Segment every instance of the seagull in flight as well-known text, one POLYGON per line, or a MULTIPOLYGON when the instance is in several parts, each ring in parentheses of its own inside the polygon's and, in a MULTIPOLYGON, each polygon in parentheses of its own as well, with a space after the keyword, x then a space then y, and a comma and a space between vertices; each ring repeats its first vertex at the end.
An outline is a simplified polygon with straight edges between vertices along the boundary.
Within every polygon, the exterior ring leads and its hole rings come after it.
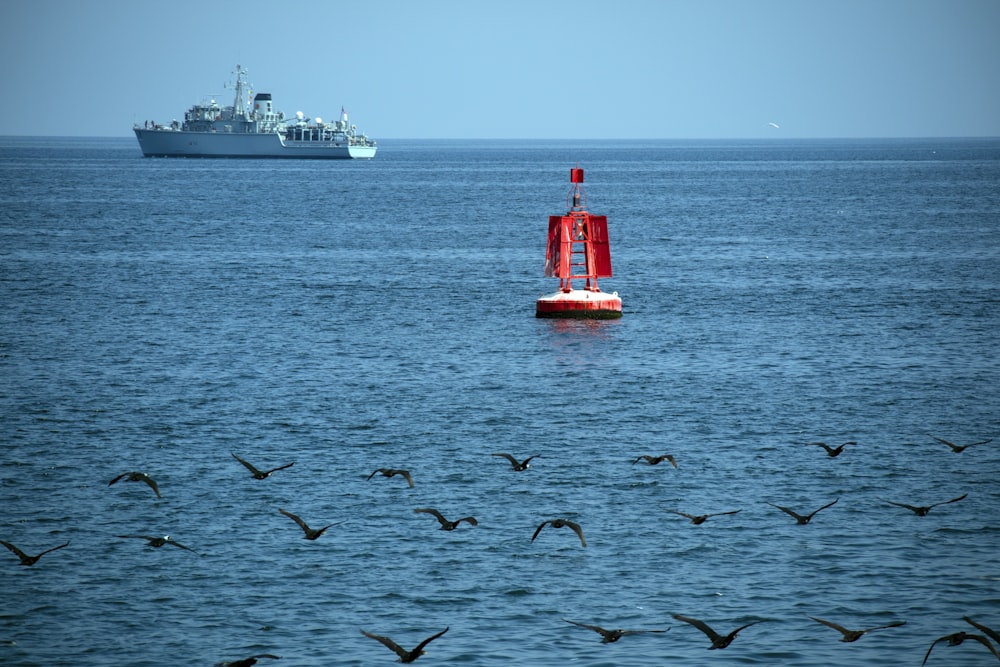
POLYGON ((826 450, 828 457, 837 457, 844 451, 844 447, 850 445, 856 445, 857 441, 847 441, 835 447, 830 446, 822 442, 817 442, 807 443, 807 446, 819 446, 826 450))
POLYGON ((861 630, 850 630, 830 621, 810 616, 808 617, 813 620, 838 631, 843 635, 841 642, 852 642, 856 641, 866 633, 876 630, 901 626, 905 625, 906 621, 899 621, 885 625, 877 626, 861 630))
POLYGON ((497 453, 492 453, 491 456, 505 457, 510 462, 514 471, 523 471, 530 467, 530 461, 540 456, 536 455, 530 456, 522 461, 520 461, 512 455, 508 453, 499 452, 497 453))
POLYGON ((440 530, 451 531, 458 527, 459 524, 464 521, 473 526, 478 525, 478 521, 473 516, 464 517, 454 521, 449 521, 437 510, 433 508, 418 508, 413 510, 416 513, 425 513, 433 515, 439 522, 441 526, 440 530))
POLYGON ((294 462, 271 469, 266 471, 262 471, 256 468, 255 466, 231 452, 232 457, 238 461, 251 472, 253 479, 262 480, 268 477, 273 473, 290 467, 294 465, 294 462))
POLYGON ((372 472, 367 479, 369 480, 374 476, 380 473, 382 476, 391 478, 392 477, 398 475, 402 476, 408 483, 409 487, 414 488, 414 482, 408 470, 398 469, 381 468, 372 472))
POLYGON ((946 445, 955 453, 960 453, 969 447, 989 443, 993 439, 989 439, 964 445, 957 445, 947 440, 933 436, 930 437, 941 443, 946 445))
POLYGON ((291 519, 303 529, 304 533, 304 538, 308 540, 315 540, 324 534, 327 529, 333 526, 343 523, 343 521, 329 524, 321 528, 317 529, 310 528, 300 517, 279 507, 278 512, 291 519))
POLYGON ((659 455, 661 456, 639 455, 632 463, 633 465, 641 460, 645 460, 650 465, 656 465, 665 460, 669 462, 676 470, 678 466, 675 458, 669 454, 659 455))
POLYGON ((573 621, 563 618, 565 622, 595 631, 602 636, 601 643, 612 643, 617 641, 622 637, 628 635, 644 633, 662 633, 667 631, 671 628, 650 630, 630 630, 616 629, 608 630, 599 626, 586 624, 573 621))
POLYGON ((446 633, 450 629, 447 627, 442 631, 433 635, 424 640, 413 649, 409 651, 403 648, 387 637, 361 630, 361 634, 365 636, 380 642, 398 655, 400 663, 411 663, 425 653, 424 649, 430 642, 446 633))
POLYGON ((837 503, 840 500, 838 499, 821 507, 810 514, 805 516, 798 514, 791 509, 768 502, 768 504, 788 514, 796 519, 797 523, 801 525, 808 524, 817 513, 837 503))
POLYGON ((532 543, 545 525, 550 525, 554 528, 568 527, 576 533, 583 547, 587 546, 585 538, 582 529, 577 523, 564 519, 556 519, 554 520, 549 520, 542 523, 537 527, 531 539, 532 543))
POLYGON ((216 667, 251 667, 256 664, 260 658, 280 659, 280 656, 269 654, 258 654, 246 658, 234 661, 221 662, 216 664, 216 667))
POLYGON ((666 510, 669 512, 688 518, 693 525, 700 525, 706 522, 708 518, 715 516, 735 514, 740 512, 741 510, 705 514, 703 515, 693 515, 675 510, 666 510))
POLYGON ((167 544, 196 553, 198 553, 195 550, 178 542, 177 542, 168 536, 157 537, 159 536, 135 535, 118 535, 119 538, 135 538, 147 540, 148 546, 159 548, 167 544))
POLYGON ((0 539, 0 543, 17 556, 20 558, 20 565, 25 566, 32 566, 44 555, 51 552, 65 547, 69 545, 69 541, 63 544, 46 550, 36 555, 32 556, 27 554, 11 543, 0 539))
POLYGON ((708 649, 722 649, 728 647, 737 636, 739 632, 753 625, 763 621, 754 621, 744 625, 734 630, 727 635, 723 636, 716 632, 703 621, 678 614, 673 614, 673 618, 691 624, 707 635, 713 644, 708 649))
POLYGON ((109 482, 108 486, 113 485, 119 481, 123 480, 129 482, 144 482, 152 489, 158 498, 161 498, 157 483, 146 473, 142 472, 127 472, 117 476, 109 482))
POLYGON ((966 498, 968 494, 967 493, 958 497, 945 501, 926 506, 914 506, 902 503, 895 502, 883 499, 884 502, 911 510, 918 516, 925 516, 935 507, 942 505, 960 501, 966 498))
POLYGON ((1000 661, 1000 653, 995 649, 987 638, 982 635, 971 634, 961 631, 952 634, 940 637, 933 642, 925 655, 922 665, 925 665, 933 648, 942 641, 946 641, 948 646, 956 646, 962 644, 966 639, 970 639, 979 642, 992 652, 995 657, 1000 661))

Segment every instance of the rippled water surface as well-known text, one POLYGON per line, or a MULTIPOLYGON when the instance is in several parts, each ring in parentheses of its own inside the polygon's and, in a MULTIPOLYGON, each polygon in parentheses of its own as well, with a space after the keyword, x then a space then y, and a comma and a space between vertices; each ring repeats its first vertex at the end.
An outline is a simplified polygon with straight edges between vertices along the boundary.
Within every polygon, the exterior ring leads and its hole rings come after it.
MULTIPOLYGON (((358 631, 388 635, 408 648, 448 626, 419 663, 563 665, 918 665, 935 638, 971 628, 963 617, 1000 629, 1000 140, 732 142, 385 142, 373 162, 144 160, 131 139, 0 139, 0 537, 33 554, 69 541, 28 568, 0 552, 0 663, 14 665, 209 665, 265 652, 282 656, 281 665, 389 665, 396 656, 358 631), (564 212, 570 167, 584 166, 590 210, 608 216, 615 276, 600 285, 621 294, 626 314, 616 322, 566 322, 534 319, 534 300, 556 286, 542 275, 547 216, 564 212), (701 618, 723 633, 755 620, 726 650, 707 652, 708 637, 671 614, 701 618), (671 630, 602 644, 599 635, 561 619, 614 628, 671 630), (907 621, 848 643, 809 615, 856 629, 907 621), (479 520, 447 533, 421 507, 479 520), (279 508, 298 514, 314 527, 344 521, 313 542, 279 508), (127 471, 146 471, 159 485, 161 500, 144 483, 107 483, 127 471), (266 468, 295 465, 256 481, 230 453, 266 468), (169 536, 194 550, 160 547, 119 535, 169 536), (496 452, 538 456, 527 471, 515 472, 496 452), (639 455, 672 453, 679 466, 632 464, 639 455), (558 517, 581 524, 587 547, 567 528, 536 527, 558 517), (921 516, 886 501, 926 505, 965 496, 921 516), (837 500, 803 526, 768 502, 806 514, 837 500), (697 525, 669 510, 698 514, 741 510, 697 525), (415 482, 372 476, 377 468, 406 468, 415 482), (813 442, 857 442, 831 458, 813 442), (932 436, 962 444, 995 439, 955 454, 932 436)), ((994 660, 980 643, 935 646, 927 665, 984 665, 994 660)))

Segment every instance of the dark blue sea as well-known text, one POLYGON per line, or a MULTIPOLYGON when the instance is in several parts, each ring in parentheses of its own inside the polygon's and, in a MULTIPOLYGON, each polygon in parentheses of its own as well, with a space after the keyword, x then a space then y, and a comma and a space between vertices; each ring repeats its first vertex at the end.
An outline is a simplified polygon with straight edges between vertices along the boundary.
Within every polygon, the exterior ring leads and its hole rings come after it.
MULTIPOLYGON (((144 159, 133 139, 6 138, 0 144, 0 536, 30 554, 70 542, 29 567, 0 547, 0 664, 46 666, 209 665, 267 653, 263 666, 391 665, 396 655, 360 630, 388 636, 408 649, 447 627, 419 664, 581 666, 743 665, 918 666, 936 639, 962 631, 982 635, 963 616, 1000 632, 1000 139, 728 141, 382 141, 377 159, 365 162, 144 159), (613 322, 536 320, 535 299, 558 288, 543 272, 547 216, 565 213, 570 168, 585 168, 588 209, 608 217, 614 275, 599 284, 623 299, 624 317, 613 322), (709 637, 672 614, 701 619, 722 634, 753 621, 726 649, 709 651, 709 637), (563 619, 610 629, 666 629, 603 644, 599 634, 563 619), (856 630, 906 621, 847 642, 812 616, 856 630), (442 531, 427 507, 479 523, 442 531), (313 542, 279 507, 317 527, 342 521, 313 542), (163 498, 142 482, 108 482, 133 470, 151 475, 163 498), (258 481, 231 454, 266 469, 295 464, 258 481), (568 528, 536 527, 556 518, 580 524, 587 546, 568 528), (538 457, 518 473, 497 452, 538 457), (120 536, 170 536, 192 551, 120 536), (638 456, 670 453, 679 465, 635 463, 638 456), (806 514, 835 501, 802 526, 775 505, 806 514), (378 468, 407 469, 415 484, 375 474, 378 468), (812 443, 856 442, 834 458, 812 443), (696 525, 672 510, 695 515, 736 511, 696 525), (965 496, 922 515, 894 503, 924 507, 965 496), (979 443, 957 454, 935 437, 957 444, 979 443)), ((935 644, 927 665, 996 665, 983 643, 935 644)))

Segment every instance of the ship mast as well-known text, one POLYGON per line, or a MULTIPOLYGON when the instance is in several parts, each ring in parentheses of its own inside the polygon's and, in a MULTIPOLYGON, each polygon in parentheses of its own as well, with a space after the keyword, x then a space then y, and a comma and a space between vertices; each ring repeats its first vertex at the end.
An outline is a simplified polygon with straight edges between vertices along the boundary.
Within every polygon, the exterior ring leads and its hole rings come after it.
POLYGON ((246 73, 239 64, 236 67, 236 73, 237 77, 235 98, 233 108, 234 118, 246 119, 246 103, 244 100, 244 93, 243 89, 246 73))

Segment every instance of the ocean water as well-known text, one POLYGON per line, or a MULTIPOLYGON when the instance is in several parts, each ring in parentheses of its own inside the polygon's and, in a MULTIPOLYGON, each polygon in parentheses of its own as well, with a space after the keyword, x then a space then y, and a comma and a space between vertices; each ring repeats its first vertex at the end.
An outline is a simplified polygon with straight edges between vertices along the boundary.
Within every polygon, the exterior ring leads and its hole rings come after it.
MULTIPOLYGON (((397 656, 359 631, 388 635, 408 649, 446 627, 419 664, 917 666, 936 638, 971 628, 963 615, 1000 631, 1000 139, 784 141, 386 141, 370 163, 143 159, 132 139, 0 138, 0 537, 33 554, 69 541, 28 568, 0 549, 0 663, 7 665, 209 665, 266 652, 283 657, 261 665, 390 665, 397 656), (608 216, 615 276, 600 283, 623 297, 623 319, 598 322, 537 320, 533 301, 557 286, 542 275, 547 217, 565 212, 570 167, 584 167, 589 209, 608 216), (701 618, 723 634, 753 621, 727 649, 708 652, 708 637, 672 614, 701 618), (613 628, 670 630, 602 644, 599 635, 562 619, 613 628), (904 621, 848 644, 809 615, 858 629, 904 621), (344 521, 313 542, 279 508, 298 514, 314 527, 344 521), (479 522, 443 532, 422 507, 479 522), (108 482, 127 471, 146 471, 159 485, 161 500, 144 483, 108 482), (266 469, 295 462, 264 480, 253 479, 232 452, 266 469), (806 513, 837 500, 803 526, 769 503, 806 513), (679 466, 632 464, 638 455, 673 454, 679 466), (578 522, 587 548, 567 528, 536 527, 556 517, 578 522), (741 510, 695 526, 670 510, 699 514, 741 510), (539 456, 517 473, 496 452, 539 456), (368 476, 379 467, 409 469, 414 488, 398 477, 368 476), (886 501, 926 506, 966 495, 921 516, 886 501), (170 536, 190 551, 118 535, 170 536), (857 442, 831 458, 813 442, 857 442), (954 454, 934 436, 963 444, 993 439, 954 454)), ((995 665, 984 646, 970 640, 959 646, 935 645, 927 665, 995 665)))

